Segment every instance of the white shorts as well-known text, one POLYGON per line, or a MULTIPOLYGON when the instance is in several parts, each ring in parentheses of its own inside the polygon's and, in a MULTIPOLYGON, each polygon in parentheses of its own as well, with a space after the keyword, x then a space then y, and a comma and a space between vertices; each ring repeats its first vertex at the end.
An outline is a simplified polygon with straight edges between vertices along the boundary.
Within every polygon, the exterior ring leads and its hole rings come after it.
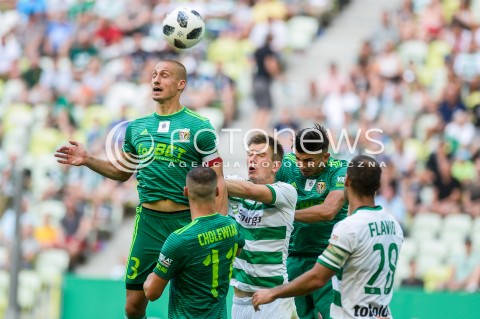
POLYGON ((232 311, 232 319, 298 319, 298 318, 294 301, 294 298, 280 298, 269 304, 265 304, 260 306, 260 311, 255 312, 252 303, 252 297, 239 298, 234 296, 233 300, 232 311))

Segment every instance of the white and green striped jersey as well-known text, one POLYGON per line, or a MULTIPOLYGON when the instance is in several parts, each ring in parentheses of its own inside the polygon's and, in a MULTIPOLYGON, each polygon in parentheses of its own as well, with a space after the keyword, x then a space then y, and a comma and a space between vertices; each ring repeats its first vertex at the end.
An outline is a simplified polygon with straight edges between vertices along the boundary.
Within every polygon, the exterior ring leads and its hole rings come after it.
POLYGON ((396 265, 403 240, 403 232, 397 221, 385 210, 380 206, 371 207, 363 206, 354 211, 351 216, 340 222, 334 228, 327 249, 318 257, 318 262, 328 268, 337 272, 336 276, 331 280, 334 291, 334 301, 331 306, 331 319, 360 318, 392 318, 389 306, 393 294, 392 289, 394 281, 396 265))
POLYGON ((288 282, 288 278, 286 266, 286 261, 288 254, 288 246, 292 230, 297 197, 297 193, 293 186, 282 182, 278 182, 266 186, 271 190, 273 197, 272 203, 266 204, 234 197, 229 197, 229 214, 237 221, 240 234, 246 242, 241 253, 234 261, 231 285, 243 291, 253 292, 263 288, 271 288, 288 282))

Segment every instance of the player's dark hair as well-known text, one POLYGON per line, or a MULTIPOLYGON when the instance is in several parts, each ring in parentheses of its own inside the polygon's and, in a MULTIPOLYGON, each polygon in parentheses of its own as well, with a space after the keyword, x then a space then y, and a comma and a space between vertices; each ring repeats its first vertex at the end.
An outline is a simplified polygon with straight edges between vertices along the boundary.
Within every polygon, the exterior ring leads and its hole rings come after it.
POLYGON ((360 155, 354 157, 349 164, 347 170, 348 179, 350 180, 350 186, 356 194, 363 196, 368 197, 374 196, 380 187, 382 170, 379 163, 374 159, 368 156, 364 155, 360 155))
POLYGON ((187 81, 187 72, 185 66, 181 63, 175 60, 171 59, 165 59, 161 61, 174 64, 176 67, 176 75, 178 79, 187 81))
POLYGON ((260 144, 268 144, 269 147, 272 152, 272 160, 275 161, 282 161, 284 155, 284 151, 282 146, 278 140, 270 136, 260 133, 253 135, 249 140, 247 144, 249 146, 253 144, 257 145, 260 144))
POLYGON ((317 123, 316 122, 313 128, 306 128, 301 130, 296 134, 295 141, 295 151, 301 153, 319 153, 320 149, 324 153, 328 152, 329 144, 329 138, 326 129, 322 126, 317 123))
POLYGON ((187 185, 189 192, 189 196, 194 198, 198 200, 201 199, 207 199, 210 197, 216 197, 217 177, 216 172, 212 169, 208 167, 196 167, 187 172, 187 185))

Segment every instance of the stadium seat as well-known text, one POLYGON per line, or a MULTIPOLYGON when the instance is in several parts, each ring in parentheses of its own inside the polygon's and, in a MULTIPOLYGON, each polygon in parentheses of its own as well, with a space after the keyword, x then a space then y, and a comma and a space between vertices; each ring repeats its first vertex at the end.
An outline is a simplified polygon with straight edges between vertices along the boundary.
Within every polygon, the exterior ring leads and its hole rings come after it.
POLYGON ((411 238, 405 238, 405 239, 402 245, 399 255, 399 261, 408 265, 408 262, 413 258, 415 258, 418 250, 418 246, 415 240, 411 238))
POLYGON ((448 246, 444 243, 442 241, 436 240, 425 240, 424 242, 420 243, 419 248, 419 256, 425 257, 437 258, 442 261, 447 257, 448 253, 448 246))
POLYGON ((9 296, 8 296, 10 280, 10 277, 8 272, 4 270, 0 270, 0 318, 3 318, 3 316, 8 306, 8 300, 9 296))
POLYGON ((446 266, 439 265, 437 266, 433 266, 429 268, 426 271, 423 276, 424 280, 424 287, 426 291, 431 291, 438 290, 440 286, 448 280, 450 276, 451 271, 450 267, 446 266))
POLYGON ((6 247, 2 246, 0 246, 0 268, 5 268, 6 264, 7 266, 8 256, 8 249, 6 247))
POLYGON ((473 221, 472 230, 472 234, 479 233, 480 233, 480 216, 477 216, 473 221))
POLYGON ((9 287, 10 283, 10 277, 8 272, 4 270, 0 270, 0 291, 3 291, 8 292, 9 287))
MULTIPOLYGON (((408 277, 410 273, 410 269, 409 260, 406 259, 401 257, 398 261, 396 267, 394 285, 395 287, 399 287, 402 281, 408 277)), ((403 246, 402 249, 403 251, 403 246)))
POLYGON ((34 271, 28 270, 22 270, 19 274, 18 299, 18 303, 22 311, 27 312, 32 312, 36 306, 39 300, 42 284, 39 274, 34 271))
POLYGON ((312 17, 302 16, 297 16, 292 18, 287 22, 288 30, 288 45, 291 49, 298 50, 303 50, 307 48, 311 45, 312 41, 316 35, 319 26, 318 24, 318 20, 312 17))
POLYGON ((472 246, 474 251, 479 252, 480 252, 480 232, 474 232, 471 237, 472 241, 472 246))
POLYGON ((442 265, 440 258, 437 258, 433 256, 425 256, 419 255, 416 261, 417 265, 418 275, 422 277, 430 270, 434 268, 438 267, 442 265))
POLYGON ((39 209, 40 216, 43 216, 47 214, 51 216, 54 223, 54 224, 58 224, 66 214, 66 209, 64 203, 58 200, 49 200, 41 203, 39 209))
POLYGON ((453 215, 449 215, 445 217, 443 222, 442 229, 442 233, 455 232, 464 238, 469 235, 472 228, 472 220, 470 216, 465 214, 455 214, 453 215))
POLYGON ((63 274, 68 268, 70 259, 68 252, 62 249, 49 249, 42 252, 38 255, 37 260, 35 265, 35 269, 39 274, 41 278, 44 285, 52 287, 55 287, 60 285, 63 274))
POLYGON ((425 232, 431 233, 435 235, 439 232, 442 224, 442 218, 438 214, 427 212, 416 215, 413 221, 412 228, 412 233, 425 232))
POLYGON ((456 238, 451 238, 443 239, 442 241, 446 246, 448 250, 448 252, 446 258, 446 262, 448 263, 454 260, 460 256, 464 256, 466 252, 465 250, 465 246, 464 239, 459 239, 458 237, 456 238))
POLYGON ((450 243, 454 244, 459 243, 463 244, 466 236, 469 234, 467 233, 468 234, 459 231, 453 230, 449 230, 441 233, 441 239, 443 242, 450 243))

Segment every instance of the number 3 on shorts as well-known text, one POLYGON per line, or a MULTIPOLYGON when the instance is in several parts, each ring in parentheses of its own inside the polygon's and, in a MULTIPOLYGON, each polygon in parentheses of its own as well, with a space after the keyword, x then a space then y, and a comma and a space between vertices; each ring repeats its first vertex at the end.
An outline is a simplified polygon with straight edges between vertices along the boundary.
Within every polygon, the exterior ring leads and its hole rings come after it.
POLYGON ((135 279, 137 277, 138 273, 138 268, 140 264, 140 260, 136 257, 131 257, 130 260, 133 261, 134 261, 134 265, 130 267, 133 273, 132 274, 127 276, 128 279, 135 279))

